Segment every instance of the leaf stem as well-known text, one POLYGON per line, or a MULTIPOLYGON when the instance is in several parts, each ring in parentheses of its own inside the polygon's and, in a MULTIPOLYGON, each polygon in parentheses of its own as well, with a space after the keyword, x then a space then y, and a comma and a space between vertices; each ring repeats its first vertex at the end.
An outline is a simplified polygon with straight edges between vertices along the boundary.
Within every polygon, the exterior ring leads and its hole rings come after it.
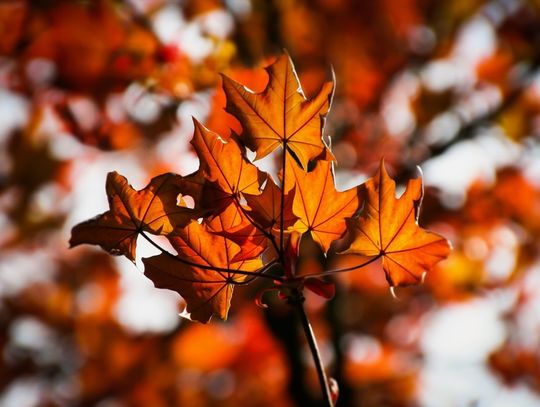
POLYGON ((325 402, 328 407, 334 407, 334 402, 333 404, 328 378, 325 372, 322 360, 315 337, 313 330, 306 313, 303 305, 304 301, 304 297, 300 291, 297 291, 296 295, 289 299, 289 303, 296 309, 300 318, 302 325, 316 368, 319 381, 325 402))
POLYGON ((364 267, 374 262, 383 256, 379 253, 378 255, 373 257, 367 261, 358 265, 345 268, 341 269, 337 269, 329 270, 319 273, 307 274, 299 276, 304 278, 307 277, 322 277, 327 276, 333 274, 347 272, 364 267))
POLYGON ((227 268, 218 267, 191 262, 171 253, 152 240, 145 232, 139 232, 143 237, 163 254, 181 263, 194 267, 206 270, 215 271, 219 273, 226 273, 240 275, 244 275, 252 277, 260 277, 280 281, 285 279, 281 276, 272 275, 268 274, 264 274, 264 272, 272 268, 277 262, 277 260, 268 263, 260 269, 256 271, 248 271, 239 269, 235 270, 227 268))
POLYGON ((284 218, 285 196, 286 170, 286 163, 287 143, 286 139, 283 139, 282 150, 282 175, 280 207, 280 246, 279 255, 280 259, 283 264, 285 263, 284 254, 284 218))

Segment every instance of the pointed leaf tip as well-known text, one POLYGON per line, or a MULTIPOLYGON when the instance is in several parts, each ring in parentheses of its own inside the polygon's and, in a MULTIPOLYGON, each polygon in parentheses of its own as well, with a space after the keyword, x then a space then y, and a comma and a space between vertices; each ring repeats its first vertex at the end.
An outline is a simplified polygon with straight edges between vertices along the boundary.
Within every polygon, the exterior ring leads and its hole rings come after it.
POLYGON ((398 296, 397 295, 395 286, 390 286, 389 288, 391 295, 395 300, 399 300, 398 296))

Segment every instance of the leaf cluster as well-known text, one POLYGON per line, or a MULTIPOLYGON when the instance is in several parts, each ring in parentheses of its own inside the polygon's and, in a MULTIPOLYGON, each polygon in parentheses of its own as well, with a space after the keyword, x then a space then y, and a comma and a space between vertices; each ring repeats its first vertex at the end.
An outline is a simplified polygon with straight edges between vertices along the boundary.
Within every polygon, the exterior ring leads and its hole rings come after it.
POLYGON ((284 298, 301 297, 304 287, 326 297, 332 296, 332 289, 320 278, 333 273, 355 270, 380 258, 390 287, 419 283, 426 272, 449 253, 450 245, 443 237, 420 228, 417 223, 423 192, 421 178, 410 180, 400 199, 396 198, 395 183, 387 174, 383 161, 375 175, 363 184, 344 191, 336 190, 333 169, 334 157, 323 137, 326 116, 330 108, 334 87, 333 81, 325 83, 314 98, 306 99, 292 62, 286 54, 266 68, 270 80, 262 92, 256 93, 227 77, 223 76, 223 86, 227 99, 226 110, 238 119, 244 129, 240 135, 220 136, 194 120, 194 135, 191 143, 200 160, 199 169, 191 175, 164 174, 152 179, 144 189, 136 192, 125 178, 114 172, 109 174, 106 187, 110 209, 97 217, 75 226, 72 232, 71 246, 86 243, 99 245, 108 252, 135 260, 137 236, 141 235, 162 251, 159 255, 143 259, 145 274, 157 287, 171 289, 179 293, 187 303, 184 314, 194 320, 208 322, 213 315, 226 319, 234 286, 247 284, 259 278, 267 278, 284 298), (295 268, 301 237, 309 234, 325 254, 331 249, 332 243, 346 235, 347 253, 358 254, 364 261, 356 266, 315 275, 296 275, 295 268), (257 167, 247 156, 247 149, 255 152, 255 161, 271 154, 278 155, 279 175, 277 180, 257 167), (148 235, 164 235, 177 253, 166 251, 148 235), (187 203, 188 195, 195 204, 191 207, 187 203))

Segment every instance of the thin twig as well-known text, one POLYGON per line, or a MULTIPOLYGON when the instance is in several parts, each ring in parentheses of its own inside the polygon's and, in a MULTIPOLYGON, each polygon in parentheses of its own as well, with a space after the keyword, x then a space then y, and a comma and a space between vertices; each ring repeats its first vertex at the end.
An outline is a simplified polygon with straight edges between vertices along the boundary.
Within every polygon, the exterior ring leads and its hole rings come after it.
POLYGON ((298 292, 296 298, 291 298, 289 301, 296 309, 301 320, 302 326, 311 352, 316 368, 323 396, 327 407, 333 407, 334 405, 330 389, 328 378, 325 372, 321 356, 317 344, 314 333, 304 308, 303 304, 304 298, 300 292, 298 292))

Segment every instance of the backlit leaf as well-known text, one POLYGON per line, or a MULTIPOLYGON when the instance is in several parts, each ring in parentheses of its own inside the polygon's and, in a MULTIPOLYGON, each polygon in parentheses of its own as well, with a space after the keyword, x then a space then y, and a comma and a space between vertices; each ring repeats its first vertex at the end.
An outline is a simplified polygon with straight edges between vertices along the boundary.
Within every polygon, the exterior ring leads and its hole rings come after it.
POLYGON ((203 191, 204 206, 218 212, 234 201, 238 202, 239 194, 244 193, 255 195, 260 194, 260 187, 265 178, 265 174, 247 160, 237 142, 232 138, 225 140, 202 125, 194 119, 195 132, 193 137, 192 144, 200 159, 200 168, 195 175, 203 175, 206 180, 203 191))
MULTIPOLYGON (((232 259, 240 251, 240 247, 229 239, 210 232, 206 226, 193 221, 186 227, 180 230, 177 235, 168 239, 178 253, 178 257, 165 253, 149 258, 143 259, 145 267, 145 275, 153 281, 156 287, 170 289, 178 292, 187 303, 185 311, 190 319, 206 323, 214 314, 226 320, 233 290, 235 284, 246 282, 248 275, 235 273, 239 270, 254 272, 262 267, 262 261, 258 259, 236 261, 232 259), (192 263, 187 265, 185 261, 192 263)), ((230 220, 218 215, 208 226, 216 230, 225 230, 230 220)))
POLYGON ((391 286, 406 285, 417 283, 421 281, 423 274, 433 267, 436 263, 448 256, 450 249, 450 244, 446 239, 439 235, 420 228, 417 223, 420 205, 423 195, 422 178, 410 180, 403 195, 398 199, 395 194, 395 183, 389 176, 382 161, 378 173, 364 184, 366 195, 365 206, 361 217, 351 220, 348 225, 353 237, 351 245, 344 253, 352 253, 370 257, 381 256, 387 280, 391 286))
POLYGON ((285 185, 296 185, 296 190, 293 205, 293 212, 298 218, 292 229, 303 234, 309 232, 326 254, 332 242, 342 236, 346 228, 345 219, 354 215, 359 206, 358 188, 354 188, 341 192, 335 188, 332 167, 332 163, 328 161, 318 161, 313 171, 306 173, 289 159, 285 171, 285 185))
POLYGON ((106 188, 110 210, 94 218, 76 225, 73 229, 70 243, 71 247, 86 243, 98 245, 112 254, 124 255, 134 262, 135 258, 136 242, 139 233, 144 231, 156 234, 170 234, 176 226, 185 226, 196 215, 195 211, 184 206, 177 205, 177 200, 182 188, 183 177, 169 173, 153 178, 146 188, 140 191, 135 191, 128 183, 126 178, 115 172, 110 172, 107 177, 106 188))
POLYGON ((264 157, 280 146, 291 150, 298 158, 303 167, 307 169, 307 163, 325 151, 326 147, 322 139, 322 131, 325 121, 325 117, 330 107, 334 87, 332 82, 325 83, 317 96, 311 100, 307 100, 303 92, 291 60, 287 55, 283 55, 266 69, 269 75, 269 83, 263 92, 257 94, 224 75, 223 80, 223 85, 227 98, 227 111, 234 115, 241 123, 243 127, 243 139, 247 147, 256 152, 256 160, 264 157))

